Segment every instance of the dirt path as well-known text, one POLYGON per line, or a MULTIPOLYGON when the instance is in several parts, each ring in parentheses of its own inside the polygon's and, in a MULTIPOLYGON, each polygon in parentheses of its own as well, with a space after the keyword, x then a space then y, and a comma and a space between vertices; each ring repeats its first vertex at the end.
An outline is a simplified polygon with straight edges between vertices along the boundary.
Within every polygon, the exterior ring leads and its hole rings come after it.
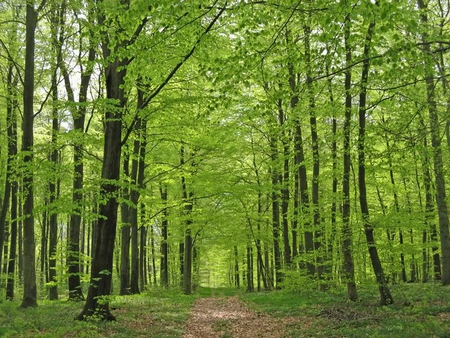
POLYGON ((258 337, 277 338, 286 337, 286 325, 293 319, 282 319, 270 317, 269 315, 258 313, 248 308, 237 296, 221 298, 215 297, 197 299, 189 319, 185 328, 185 332, 183 338, 251 338, 258 337))

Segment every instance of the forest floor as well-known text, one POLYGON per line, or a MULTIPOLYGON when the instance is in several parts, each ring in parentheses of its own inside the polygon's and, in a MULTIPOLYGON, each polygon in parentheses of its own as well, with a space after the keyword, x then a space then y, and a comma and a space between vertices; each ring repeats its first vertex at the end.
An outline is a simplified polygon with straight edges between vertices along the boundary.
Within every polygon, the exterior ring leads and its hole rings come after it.
POLYGON ((38 337, 89 338, 98 337, 117 338, 140 337, 163 338, 245 338, 249 337, 292 338, 384 337, 392 338, 450 337, 450 288, 442 286, 438 283, 393 284, 391 289, 395 303, 389 306, 380 306, 377 285, 358 285, 359 299, 356 303, 347 301, 345 291, 342 287, 323 292, 309 289, 265 292, 246 292, 242 290, 224 288, 220 289, 198 288, 193 295, 184 295, 177 289, 150 289, 137 296, 111 296, 111 309, 118 321, 104 322, 92 318, 86 322, 73 320, 82 310, 83 302, 67 302, 67 295, 61 295, 60 301, 39 300, 39 306, 34 309, 19 309, 20 299, 10 302, 0 301, 0 337, 34 338, 38 337))
POLYGON ((286 326, 292 323, 298 322, 299 318, 290 317, 280 318, 274 318, 267 314, 261 312, 257 312, 251 309, 241 300, 236 296, 230 297, 218 297, 200 298, 196 300, 190 316, 187 322, 183 338, 220 338, 229 337, 252 338, 260 337, 274 338, 286 336, 286 326))

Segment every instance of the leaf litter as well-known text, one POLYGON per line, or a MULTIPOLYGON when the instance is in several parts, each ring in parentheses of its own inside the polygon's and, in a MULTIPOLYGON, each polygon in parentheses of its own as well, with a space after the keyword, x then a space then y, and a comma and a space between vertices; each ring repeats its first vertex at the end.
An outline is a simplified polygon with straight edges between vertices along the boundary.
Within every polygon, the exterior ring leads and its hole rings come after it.
POLYGON ((182 338, 227 338, 231 337, 246 338, 253 338, 257 337, 264 338, 279 338, 288 336, 286 330, 289 325, 297 322, 301 319, 292 317, 282 318, 274 318, 267 314, 254 311, 244 304, 236 295, 232 297, 220 297, 200 298, 196 300, 193 309, 185 327, 185 332, 182 338))

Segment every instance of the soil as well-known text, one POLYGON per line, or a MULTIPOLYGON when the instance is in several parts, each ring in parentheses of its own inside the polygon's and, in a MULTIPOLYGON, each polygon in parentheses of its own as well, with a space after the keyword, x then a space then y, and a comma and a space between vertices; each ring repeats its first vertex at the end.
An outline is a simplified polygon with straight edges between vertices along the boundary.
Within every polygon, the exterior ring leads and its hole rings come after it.
POLYGON ((286 332, 286 326, 295 320, 292 318, 275 318, 268 315, 254 311, 247 306, 236 296, 232 297, 222 297, 200 298, 196 300, 193 310, 185 328, 185 332, 182 338, 229 338, 233 337, 240 338, 252 338, 259 337, 276 338, 287 337, 286 332))

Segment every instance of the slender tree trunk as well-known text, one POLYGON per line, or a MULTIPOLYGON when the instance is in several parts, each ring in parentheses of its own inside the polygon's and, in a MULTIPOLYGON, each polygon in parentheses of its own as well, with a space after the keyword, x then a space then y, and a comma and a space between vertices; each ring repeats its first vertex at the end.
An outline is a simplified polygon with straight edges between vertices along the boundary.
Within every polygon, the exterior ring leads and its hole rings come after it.
MULTIPOLYGON (((332 167, 332 192, 331 215, 331 233, 327 249, 327 260, 333 261, 334 257, 334 248, 338 246, 336 244, 337 238, 337 218, 338 210, 337 212, 338 180, 338 164, 337 141, 338 138, 337 133, 337 118, 335 114, 333 114, 332 119, 332 141, 331 145, 332 167)), ((334 104, 335 104, 333 92, 333 82, 331 78, 328 81, 328 87, 329 93, 330 103, 334 111, 334 104)), ((331 278, 335 278, 340 273, 332 273, 336 270, 340 270, 338 263, 336 269, 330 264, 326 271, 327 273, 331 274, 331 278)), ((326 72, 329 73, 329 65, 327 61, 326 68, 326 72)), ((339 256, 337 261, 340 261, 339 256)), ((351 54, 350 57, 351 60, 351 54)))
POLYGON ((431 143, 433 151, 433 158, 435 179, 437 208, 438 214, 442 262, 442 285, 450 285, 450 241, 448 208, 446 200, 446 191, 441 142, 440 124, 435 94, 434 73, 433 75, 434 61, 428 60, 431 54, 431 48, 428 42, 428 34, 426 31, 428 28, 427 5, 422 0, 417 1, 420 12, 420 19, 422 26, 422 36, 423 48, 425 56, 425 77, 430 125, 431 143))
MULTIPOLYGON (((390 182, 393 190, 393 196, 395 212, 398 214, 400 213, 400 208, 397 190, 397 186, 396 186, 393 167, 391 149, 387 133, 385 133, 385 137, 387 156, 389 171, 390 182)), ((406 274, 405 260, 403 250, 403 243, 404 245, 403 237, 403 233, 401 228, 399 228, 399 242, 401 251, 400 253, 401 271, 402 281, 405 282, 407 281, 406 274)), ((384 115, 382 118, 383 123, 385 122, 384 115)))
POLYGON ((7 279, 6 298, 13 301, 14 295, 15 273, 18 233, 18 216, 17 212, 18 208, 18 182, 15 180, 11 180, 10 176, 12 161, 17 155, 18 151, 17 145, 18 141, 17 128, 17 114, 16 110, 18 105, 17 98, 17 93, 15 90, 17 83, 17 77, 13 75, 14 70, 12 62, 8 65, 7 108, 7 125, 8 147, 8 154, 7 167, 6 182, 11 182, 11 200, 10 217, 11 221, 10 228, 10 250, 7 274, 8 275, 7 279))
MULTIPOLYGON (((58 187, 58 178, 56 173, 50 180, 49 185, 49 202, 50 206, 49 225, 49 269, 48 273, 50 282, 53 283, 49 288, 49 300, 57 300, 58 296, 56 268, 56 253, 58 241, 58 222, 57 213, 54 209, 54 205, 58 197, 57 185, 58 187)), ((58 99, 56 72, 56 69, 53 74, 52 85, 52 98, 55 105, 52 110, 52 150, 50 155, 55 174, 57 171, 58 160, 57 141, 57 135, 59 131, 59 126, 58 111, 56 107, 56 103, 58 99)))
POLYGON ((161 255, 162 253, 161 260, 161 285, 166 288, 170 287, 169 286, 169 271, 168 258, 169 260, 168 253, 168 222, 167 215, 168 217, 167 210, 167 186, 163 187, 161 182, 160 185, 160 193, 164 208, 163 210, 162 223, 162 232, 161 255))
MULTIPOLYGON (((70 216, 69 230, 67 242, 67 256, 66 263, 68 267, 68 278, 69 300, 80 300, 84 299, 81 286, 80 269, 80 229, 82 220, 83 198, 84 174, 84 145, 81 137, 84 133, 86 111, 87 95, 93 67, 90 65, 94 62, 96 53, 94 48, 90 47, 88 53, 87 68, 83 70, 81 57, 78 61, 81 68, 81 80, 79 88, 78 108, 73 110, 72 115, 74 132, 79 136, 73 139, 73 166, 72 199, 73 209, 70 216)), ((70 76, 64 64, 62 62, 60 68, 64 78, 64 82, 67 94, 68 100, 75 104, 75 97, 70 80, 70 76)), ((80 39, 80 50, 83 50, 82 41, 80 39)), ((85 273, 89 272, 88 266, 85 273)))
MULTIPOLYGON (((186 183, 186 179, 183 173, 181 179, 181 183, 182 193, 184 205, 184 214, 186 218, 185 222, 184 241, 183 268, 183 290, 185 294, 191 294, 192 290, 192 247, 193 243, 191 229, 192 224, 193 196, 193 192, 188 192, 186 183)), ((181 160, 180 164, 182 168, 185 164, 185 157, 184 146, 182 146, 181 151, 181 160)))
MULTIPOLYGON (((14 75, 14 66, 12 62, 9 62, 8 66, 7 81, 7 125, 8 149, 6 171, 4 192, 2 205, 0 213, 0 267, 2 266, 3 256, 2 252, 4 247, 6 231, 7 216, 10 205, 12 178, 11 176, 12 172, 12 162, 17 153, 17 135, 16 108, 16 97, 15 88, 17 84, 14 75)), ((11 218, 13 222, 15 220, 11 218)))
MULTIPOLYGON (((129 187, 128 185, 122 188, 122 197, 124 200, 121 205, 121 220, 122 222, 120 239, 121 237, 120 262, 120 295, 126 295, 130 293, 130 242, 131 238, 130 231, 130 207, 128 203, 129 199, 129 187)), ((129 178, 129 154, 124 155, 123 168, 124 177, 127 179, 129 178)))
POLYGON ((143 224, 145 224, 145 206, 141 201, 140 208, 141 208, 140 215, 141 220, 140 235, 140 261, 139 259, 140 267, 140 289, 143 290, 145 289, 147 284, 146 267, 146 253, 147 231, 147 227, 143 224))
POLYGON ((153 227, 150 227, 150 236, 151 256, 151 265, 149 269, 151 272, 152 270, 153 281, 153 285, 157 285, 156 263, 156 255, 155 240, 154 231, 153 227))
POLYGON ((283 233, 283 252, 284 262, 287 267, 289 267, 291 263, 291 251, 289 237, 289 224, 288 220, 289 204, 289 184, 290 186, 289 177, 289 161, 290 153, 288 132, 284 129, 286 129, 285 123, 286 119, 281 100, 278 100, 278 118, 281 130, 281 134, 280 136, 283 149, 283 168, 278 180, 281 187, 280 191, 281 203, 281 218, 283 233))
POLYGON ((308 100, 308 107, 310 119, 310 124, 312 147, 313 162, 312 183, 311 185, 312 189, 311 197, 313 217, 314 245, 314 249, 316 260, 316 264, 315 269, 318 280, 322 280, 322 275, 324 268, 324 255, 320 251, 324 233, 324 229, 321 228, 320 220, 319 189, 320 163, 319 146, 315 102, 312 74, 312 66, 310 44, 311 29, 307 24, 304 27, 305 60, 306 66, 306 81, 308 100))
POLYGON ((247 244, 246 261, 247 259, 247 292, 252 292, 254 291, 254 287, 253 262, 253 246, 252 248, 250 237, 247 244))
MULTIPOLYGON (((139 117, 138 116, 134 127, 136 138, 133 145, 133 153, 134 155, 132 160, 131 179, 132 188, 130 194, 131 207, 130 208, 131 241, 131 269, 130 294, 136 294, 140 293, 139 286, 139 272, 140 268, 139 259, 139 239, 138 216, 138 206, 140 195, 140 189, 142 189, 144 184, 144 175, 146 147, 146 121, 139 117)), ((144 91, 138 87, 137 111, 143 104, 144 91)))
POLYGON ((271 170, 272 182, 272 191, 271 195, 272 209, 272 222, 273 244, 273 249, 275 265, 275 282, 276 288, 280 288, 280 284, 282 281, 281 267, 282 269, 281 260, 281 254, 279 241, 280 233, 280 217, 279 194, 279 176, 277 168, 278 151, 277 146, 277 140, 272 135, 270 142, 272 166, 271 170))
POLYGON ((234 281, 235 287, 239 289, 240 287, 240 282, 239 263, 239 259, 238 248, 235 244, 234 249, 234 281))
MULTIPOLYGON (((342 217, 343 221, 342 230, 342 250, 344 258, 344 279, 347 285, 347 296, 349 300, 356 301, 358 297, 355 280, 353 253, 353 236, 350 221, 351 206, 350 201, 350 181, 351 159, 351 126, 352 112, 351 75, 351 70, 349 67, 345 72, 345 105, 344 130, 343 159, 343 172, 342 191, 343 195, 342 208, 342 217)), ((345 18, 344 28, 346 57, 346 64, 349 65, 352 60, 352 48, 350 44, 350 35, 351 31, 350 26, 351 22, 349 13, 345 18)))
MULTIPOLYGON (((295 173, 295 182, 296 189, 299 189, 299 200, 298 198, 294 201, 297 205, 296 215, 300 214, 298 207, 300 207, 303 223, 302 225, 304 230, 304 245, 306 260, 306 267, 309 275, 313 276, 315 273, 315 265, 313 256, 314 252, 314 237, 309 217, 310 213, 310 203, 308 189, 307 172, 305 162, 303 136, 301 122, 298 116, 294 114, 294 165, 297 169, 295 173)), ((299 101, 297 83, 297 77, 293 69, 292 65, 289 65, 289 83, 292 94, 290 102, 290 109, 293 110, 297 107, 299 101)), ((299 253, 303 251, 299 245, 299 253)))
POLYGON ((359 96, 359 125, 358 148, 358 176, 360 205, 366 238, 372 265, 379 288, 380 296, 380 303, 383 305, 392 304, 394 301, 387 284, 387 280, 382 267, 381 261, 379 257, 377 248, 375 243, 373 226, 370 222, 369 211, 367 199, 366 177, 365 172, 365 148, 366 126, 366 112, 367 86, 370 63, 370 47, 373 33, 376 22, 372 21, 369 26, 365 42, 363 55, 364 59, 361 80, 361 86, 359 96))
POLYGON ((24 280, 23 275, 24 275, 23 266, 23 259, 24 261, 23 254, 23 223, 22 219, 23 215, 23 208, 21 207, 23 204, 23 186, 21 187, 18 182, 19 187, 18 196, 18 251, 18 278, 20 285, 22 285, 24 280))

